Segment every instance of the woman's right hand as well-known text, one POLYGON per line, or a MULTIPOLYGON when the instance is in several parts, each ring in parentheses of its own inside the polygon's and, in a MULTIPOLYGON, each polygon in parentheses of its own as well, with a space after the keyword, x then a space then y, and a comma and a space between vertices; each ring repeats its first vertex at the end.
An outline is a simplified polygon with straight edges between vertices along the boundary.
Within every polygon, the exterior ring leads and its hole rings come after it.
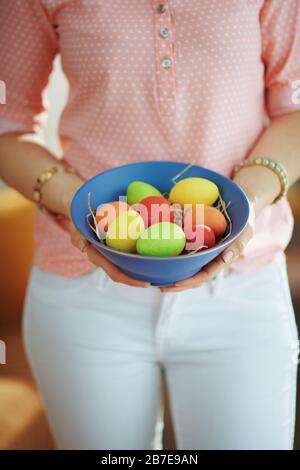
MULTIPOLYGON (((96 266, 102 268, 111 279, 115 282, 137 287, 149 287, 150 283, 134 279, 125 274, 99 252, 93 246, 76 228, 72 221, 70 212, 71 202, 76 191, 82 185, 84 181, 73 175, 64 175, 64 188, 61 194, 60 201, 61 201, 60 205, 61 207, 59 212, 63 214, 68 220, 68 226, 72 244, 83 253, 85 253, 90 262, 96 266)), ((50 182, 49 183, 49 187, 47 188, 49 192, 51 191, 50 182)), ((58 178, 55 185, 57 190, 58 178)), ((53 178, 53 185, 54 183, 54 176, 53 178)))
POLYGON ((76 247, 82 252, 86 254, 90 262, 97 266, 102 268, 111 279, 116 282, 126 284, 131 286, 140 287, 149 287, 150 283, 142 281, 137 280, 130 277, 125 274, 93 247, 91 243, 78 231, 71 220, 69 222, 69 229, 72 243, 76 247))

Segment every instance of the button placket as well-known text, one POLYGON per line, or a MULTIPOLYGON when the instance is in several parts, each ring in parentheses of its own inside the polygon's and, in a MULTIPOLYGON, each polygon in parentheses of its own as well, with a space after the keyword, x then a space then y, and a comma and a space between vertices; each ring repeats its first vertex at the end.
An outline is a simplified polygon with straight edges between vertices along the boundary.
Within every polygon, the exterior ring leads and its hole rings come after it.
POLYGON ((156 64, 157 92, 160 112, 164 114, 173 114, 176 110, 176 91, 174 45, 174 36, 172 16, 170 9, 169 0, 163 2, 156 0, 154 0, 154 28, 155 42, 156 64))

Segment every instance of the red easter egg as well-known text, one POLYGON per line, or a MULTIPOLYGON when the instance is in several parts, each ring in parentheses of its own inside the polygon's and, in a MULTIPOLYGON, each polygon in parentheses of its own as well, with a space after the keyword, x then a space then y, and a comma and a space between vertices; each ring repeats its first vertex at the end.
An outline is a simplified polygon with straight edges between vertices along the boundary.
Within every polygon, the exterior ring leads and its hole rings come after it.
POLYGON ((134 208, 142 217, 144 221, 145 226, 148 227, 154 224, 161 222, 169 222, 174 223, 174 209, 168 200, 163 197, 159 196, 150 196, 145 198, 138 204, 134 208))
POLYGON ((212 206, 208 206, 203 204, 198 204, 198 205, 188 209, 184 216, 184 225, 194 226, 196 225, 203 224, 209 227, 214 231, 216 238, 220 237, 226 230, 227 226, 227 222, 224 216, 221 211, 212 206))
POLYGON ((110 224, 123 212, 129 210, 130 206, 126 202, 122 201, 112 201, 114 202, 105 203, 99 206, 96 211, 96 219, 98 230, 102 233, 106 233, 110 224))
POLYGON ((186 241, 185 252, 187 253, 193 251, 199 251, 205 249, 211 248, 215 245, 216 239, 214 231, 208 226, 203 224, 199 224, 199 225, 189 228, 185 225, 184 230, 186 237, 186 241))

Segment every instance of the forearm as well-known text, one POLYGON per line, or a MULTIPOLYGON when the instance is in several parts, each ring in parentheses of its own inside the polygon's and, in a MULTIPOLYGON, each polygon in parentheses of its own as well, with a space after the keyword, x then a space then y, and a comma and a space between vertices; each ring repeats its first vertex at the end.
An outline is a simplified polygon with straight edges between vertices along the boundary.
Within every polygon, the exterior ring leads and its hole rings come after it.
MULTIPOLYGON (((259 157, 271 158, 283 166, 287 172, 289 180, 289 185, 295 183, 300 176, 300 112, 294 112, 274 119, 265 130, 249 153, 247 159, 259 157)), ((240 169, 235 175, 234 180, 245 189, 246 193, 252 198, 257 199, 256 209, 258 213, 265 206, 272 203, 280 191, 280 183, 277 175, 268 169, 261 166, 253 166, 240 169)))
MULTIPOLYGON (((25 136, 14 134, 8 134, 0 137, 0 177, 9 185, 13 187, 27 198, 33 201, 33 192, 36 180, 41 173, 46 169, 55 166, 62 166, 59 160, 54 157, 47 149, 35 142, 32 136, 25 136)), ((45 184, 43 191, 43 202, 50 210, 68 215, 68 203, 76 189, 82 184, 82 180, 78 177, 72 174, 62 173, 58 173, 45 184)))

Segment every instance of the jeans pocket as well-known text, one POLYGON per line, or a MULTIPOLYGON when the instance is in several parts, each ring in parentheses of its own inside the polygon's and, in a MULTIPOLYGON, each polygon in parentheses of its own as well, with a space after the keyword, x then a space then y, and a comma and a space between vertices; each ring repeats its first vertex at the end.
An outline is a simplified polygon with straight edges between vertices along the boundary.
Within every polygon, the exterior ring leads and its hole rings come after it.
POLYGON ((286 257, 282 258, 276 258, 275 263, 276 270, 277 272, 278 286, 277 290, 280 295, 281 299, 282 313, 283 317, 289 322, 290 329, 291 343, 291 347, 296 349, 299 355, 299 339, 298 330, 295 317, 295 312, 293 304, 291 292, 289 283, 287 266, 286 257))
POLYGON ((258 269, 252 271, 242 272, 235 271, 229 268, 220 280, 218 288, 218 295, 219 295, 226 299, 238 302, 242 300, 248 303, 260 303, 266 301, 266 296, 269 296, 274 304, 283 301, 282 296, 283 285, 281 283, 280 274, 286 263, 284 253, 279 253, 271 262, 258 269))

